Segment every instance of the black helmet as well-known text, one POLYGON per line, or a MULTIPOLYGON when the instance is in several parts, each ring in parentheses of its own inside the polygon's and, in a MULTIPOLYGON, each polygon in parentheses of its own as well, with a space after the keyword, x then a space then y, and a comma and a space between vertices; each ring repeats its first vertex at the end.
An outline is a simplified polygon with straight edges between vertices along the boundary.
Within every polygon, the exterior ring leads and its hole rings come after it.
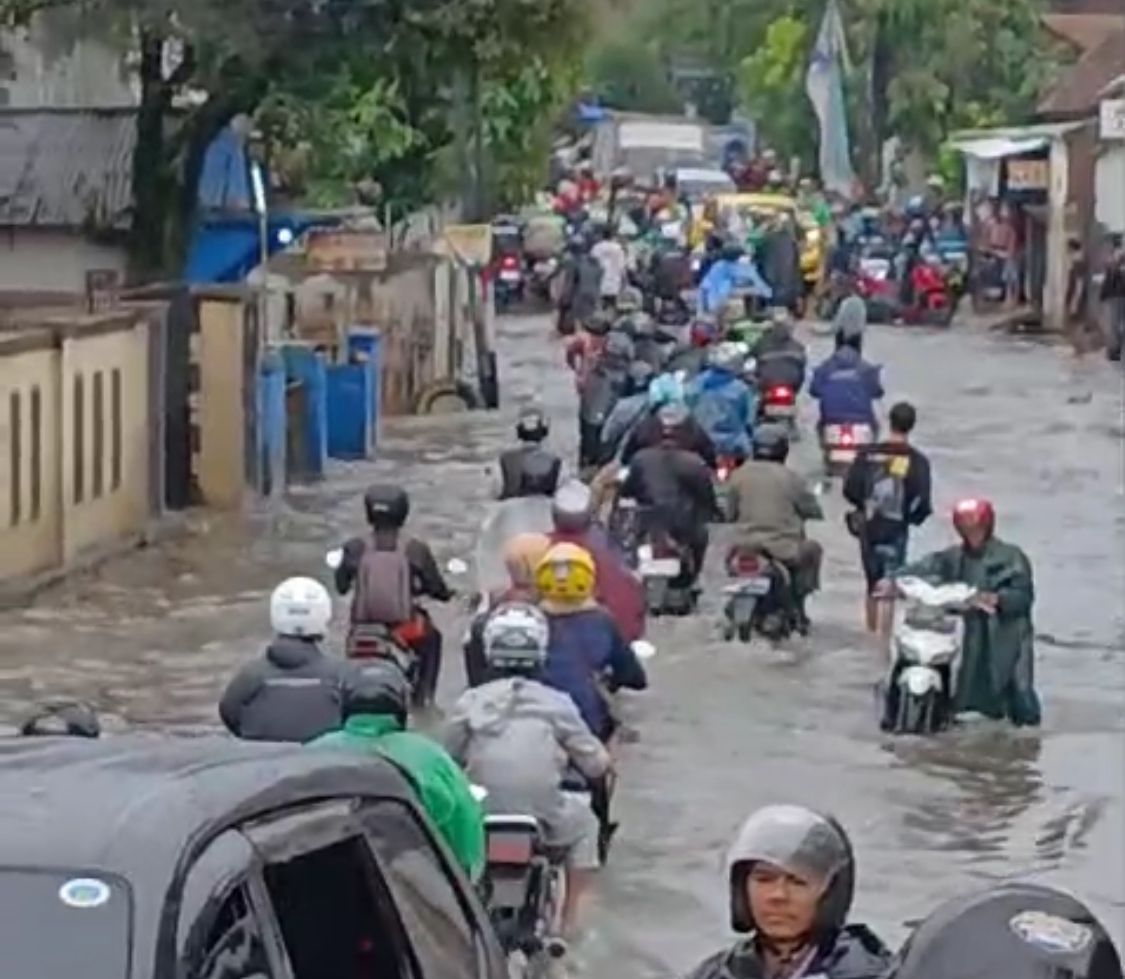
POLYGON ((549 422, 539 409, 527 409, 521 413, 516 426, 517 437, 522 441, 533 442, 541 442, 549 435, 549 422))
POLYGON ((899 953, 887 979, 956 979, 968 975, 1017 976, 1024 979, 1122 979, 1122 961, 1105 929, 1086 906, 1065 892, 1038 885, 1013 882, 944 903, 918 926, 899 953))
POLYGON ((373 660, 360 671, 358 677, 345 689, 342 712, 345 719, 355 715, 370 715, 389 716, 395 718, 400 727, 404 727, 407 719, 410 690, 409 682, 401 669, 387 661, 373 660))
POLYGON ((789 435, 783 426, 771 423, 759 425, 755 430, 753 436, 753 454, 755 459, 779 462, 786 462, 790 445, 789 435))
POLYGON ((410 504, 407 492, 402 487, 391 485, 373 485, 364 494, 364 503, 368 522, 373 528, 383 530, 400 529, 404 524, 409 514, 410 504))
POLYGON ((743 933, 757 930, 747 892, 747 878, 755 863, 767 863, 803 879, 814 880, 824 886, 813 927, 813 939, 819 944, 831 939, 844 925, 853 900, 855 881, 855 861, 854 852, 846 833, 836 820, 800 806, 776 805, 758 810, 744 823, 728 856, 731 919, 733 930, 743 933))
POLYGON ((87 704, 77 701, 60 700, 41 704, 36 711, 21 724, 20 732, 21 736, 65 736, 87 738, 98 738, 101 732, 100 723, 95 711, 87 704))

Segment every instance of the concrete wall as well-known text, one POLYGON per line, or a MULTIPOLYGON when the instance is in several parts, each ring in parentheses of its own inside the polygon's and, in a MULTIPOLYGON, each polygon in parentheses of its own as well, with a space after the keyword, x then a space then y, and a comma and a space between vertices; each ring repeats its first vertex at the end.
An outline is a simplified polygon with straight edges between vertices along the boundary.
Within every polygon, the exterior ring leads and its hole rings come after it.
POLYGON ((150 466, 149 333, 145 317, 130 313, 35 322, 0 339, 0 585, 17 585, 35 574, 65 570, 78 560, 144 529, 150 513, 150 466))
POLYGON ((95 243, 76 233, 49 230, 0 228, 0 290, 69 292, 83 294, 86 288, 86 272, 97 269, 112 269, 124 276, 127 261, 124 247, 95 243))
POLYGON ((195 464, 196 479, 204 502, 220 508, 238 508, 248 487, 246 475, 245 362, 246 350, 245 307, 242 301, 202 298, 198 305, 199 329, 197 354, 199 367, 198 413, 198 454, 195 464))
POLYGON ((1097 160, 1095 177, 1096 219, 1110 232, 1125 233, 1125 144, 1109 144, 1103 148, 1103 153, 1097 160))

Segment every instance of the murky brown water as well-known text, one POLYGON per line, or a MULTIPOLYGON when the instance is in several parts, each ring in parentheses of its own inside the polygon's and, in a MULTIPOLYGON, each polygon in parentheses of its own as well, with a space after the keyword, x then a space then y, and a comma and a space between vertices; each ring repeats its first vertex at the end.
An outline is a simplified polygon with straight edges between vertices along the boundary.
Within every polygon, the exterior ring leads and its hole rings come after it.
MULTIPOLYGON (((827 547, 826 588, 812 606, 815 636, 781 654, 721 642, 713 594, 695 619, 657 624, 653 690, 629 703, 642 739, 625 751, 619 804, 624 826, 601 885, 602 904, 580 958, 589 973, 637 977, 676 974, 727 939, 721 860, 726 843, 744 814, 759 804, 793 799, 835 811, 853 834, 861 864, 856 914, 896 941, 908 925, 950 894, 997 880, 1028 876, 1070 888, 1094 903, 1120 943, 1125 934, 1125 514, 1122 497, 1121 373, 1097 358, 1079 362, 1057 349, 964 331, 935 334, 873 330, 871 354, 886 363, 889 398, 910 397, 920 409, 918 440, 934 461, 939 513, 961 494, 988 494, 998 506, 1000 533, 1027 548, 1037 577, 1038 678, 1046 722, 1037 734, 985 723, 927 741, 889 739, 877 732, 873 686, 883 666, 860 629, 861 575, 838 497, 828 500, 829 520, 817 532, 827 547)), ((411 528, 431 539, 440 557, 467 556, 488 503, 490 467, 509 438, 516 404, 537 396, 554 416, 554 443, 574 449, 573 390, 545 318, 507 320, 502 355, 506 410, 500 414, 407 420, 391 425, 378 462, 333 467, 331 481, 242 519, 200 516, 193 536, 125 558, 42 596, 29 608, 0 615, 0 720, 13 721, 38 695, 68 693, 92 699, 120 725, 213 726, 217 696, 231 671, 267 639, 266 596, 279 579, 293 573, 323 574, 323 551, 359 527, 361 489, 377 477, 401 480, 415 498, 411 528)), ((454 697, 461 682, 456 648, 466 611, 453 607, 437 611, 449 639, 443 699, 454 697)), ((933 520, 913 544, 914 551, 948 541, 943 517, 933 520)), ((799 446, 795 465, 813 470, 812 446, 799 446)))

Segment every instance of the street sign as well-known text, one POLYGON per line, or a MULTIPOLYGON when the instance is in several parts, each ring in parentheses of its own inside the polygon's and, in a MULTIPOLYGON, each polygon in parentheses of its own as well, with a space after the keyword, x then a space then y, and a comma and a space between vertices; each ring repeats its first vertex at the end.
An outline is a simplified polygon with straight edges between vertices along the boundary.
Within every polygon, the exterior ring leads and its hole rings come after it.
POLYGON ((1125 140, 1125 98, 1102 100, 1100 104, 1100 138, 1104 140, 1125 140))
POLYGON ((1009 191, 1042 191, 1047 189, 1049 182, 1049 164, 1047 160, 1041 159, 1007 159, 1007 185, 1009 191))

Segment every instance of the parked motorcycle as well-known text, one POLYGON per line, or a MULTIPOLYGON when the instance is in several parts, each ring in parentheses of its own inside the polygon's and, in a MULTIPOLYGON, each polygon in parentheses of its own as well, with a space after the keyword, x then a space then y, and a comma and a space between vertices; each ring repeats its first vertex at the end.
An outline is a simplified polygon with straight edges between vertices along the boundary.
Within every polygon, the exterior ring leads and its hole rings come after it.
POLYGON ((895 590, 900 600, 896 608, 892 644, 893 661, 890 676, 886 683, 883 728, 894 733, 931 734, 943 730, 952 721, 952 667, 961 650, 963 635, 963 614, 976 589, 962 583, 935 585, 917 577, 905 577, 895 581, 895 590))
POLYGON ((788 638, 797 626, 796 615, 791 598, 792 580, 788 568, 761 551, 735 547, 727 557, 727 569, 732 581, 723 588, 724 602, 724 638, 729 641, 735 638, 748 643, 756 632, 774 643, 788 638))

